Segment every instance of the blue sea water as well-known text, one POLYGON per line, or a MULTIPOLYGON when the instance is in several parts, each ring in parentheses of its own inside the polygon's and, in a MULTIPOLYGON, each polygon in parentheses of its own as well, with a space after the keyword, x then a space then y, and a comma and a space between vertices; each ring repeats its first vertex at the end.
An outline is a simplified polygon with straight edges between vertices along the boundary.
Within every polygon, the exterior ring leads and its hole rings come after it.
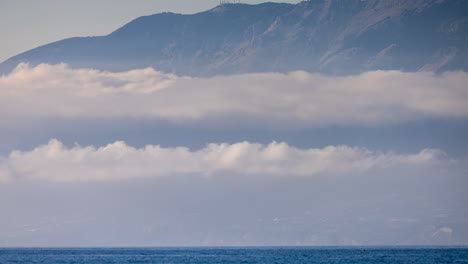
POLYGON ((284 247, 256 248, 251 248, 6 248, 0 249, 0 264, 15 263, 27 264, 31 263, 64 264, 74 263, 78 264, 125 263, 165 263, 170 264, 197 263, 201 264, 222 263, 256 263, 268 264, 323 263, 344 264, 377 263, 381 264, 416 263, 426 264, 439 263, 468 263, 468 248, 464 247, 452 248, 383 247, 363 248, 352 247, 348 248, 336 247, 284 247))

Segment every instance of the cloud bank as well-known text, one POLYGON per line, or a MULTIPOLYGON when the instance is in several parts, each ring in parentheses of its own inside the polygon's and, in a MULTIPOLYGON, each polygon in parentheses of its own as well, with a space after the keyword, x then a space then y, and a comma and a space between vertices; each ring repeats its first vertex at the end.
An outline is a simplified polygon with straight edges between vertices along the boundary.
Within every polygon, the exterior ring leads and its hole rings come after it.
POLYGON ((56 117, 73 118, 153 118, 177 122, 198 121, 236 116, 241 118, 281 123, 288 122, 313 125, 360 124, 376 124, 388 122, 398 122, 430 117, 443 118, 468 118, 468 72, 450 72, 439 75, 427 72, 408 73, 397 71, 374 71, 355 76, 333 77, 303 72, 293 72, 288 74, 272 73, 251 74, 205 78, 180 77, 155 71, 151 68, 114 73, 89 69, 73 69, 64 64, 52 65, 42 64, 32 68, 26 64, 21 64, 9 75, 0 77, 0 119, 6 126, 12 122, 24 122, 30 118, 52 118, 56 117))
POLYGON ((403 165, 419 165, 431 163, 441 158, 444 154, 440 150, 426 149, 414 154, 399 154, 374 152, 366 149, 343 146, 330 146, 320 149, 299 149, 284 143, 273 142, 267 145, 245 142, 233 144, 209 144, 203 149, 192 151, 186 147, 165 148, 155 145, 148 145, 143 148, 135 148, 127 145, 123 142, 117 142, 98 148, 91 146, 83 147, 76 145, 70 149, 64 146, 60 141, 53 139, 46 145, 42 145, 30 151, 14 151, 7 157, 0 160, 0 179, 7 181, 20 178, 56 181, 95 181, 129 179, 145 177, 161 177, 173 175, 191 175, 210 176, 220 173, 230 173, 246 175, 310 176, 321 174, 362 172, 376 168, 385 168, 403 165))

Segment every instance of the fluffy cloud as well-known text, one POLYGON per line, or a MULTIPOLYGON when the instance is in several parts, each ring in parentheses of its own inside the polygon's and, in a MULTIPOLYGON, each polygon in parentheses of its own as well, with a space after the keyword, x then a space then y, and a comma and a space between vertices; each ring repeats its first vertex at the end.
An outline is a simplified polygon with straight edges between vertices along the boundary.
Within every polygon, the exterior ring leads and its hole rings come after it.
POLYGON ((284 123, 284 121, 313 125, 354 124, 375 124, 387 122, 397 122, 429 117, 456 118, 468 118, 468 74, 464 72, 451 72, 438 75, 428 72, 408 73, 396 71, 374 71, 355 76, 339 77, 332 77, 302 72, 294 72, 287 74, 273 73, 251 74, 205 78, 180 77, 155 71, 150 68, 118 73, 106 72, 88 69, 73 69, 64 64, 30 67, 26 64, 21 64, 10 74, 0 78, 0 122, 23 122, 29 118, 49 117, 82 118, 153 118, 174 121, 196 121, 233 116, 268 122, 284 123))
POLYGON ((247 175, 311 176, 319 174, 334 173, 350 173, 361 172, 376 168, 385 168, 402 165, 418 165, 430 163, 440 158, 443 154, 440 150, 426 149, 414 154, 398 155, 400 154, 374 152, 361 148, 354 148, 346 146, 330 146, 320 149, 299 149, 284 143, 273 142, 267 145, 245 142, 233 144, 208 144, 205 148, 193 151, 185 147, 165 148, 155 145, 148 145, 143 148, 135 148, 127 145, 123 142, 117 142, 98 148, 92 146, 82 147, 77 145, 69 149, 57 140, 52 140, 47 144, 26 152, 14 151, 7 157, 0 161, 0 179, 6 181, 16 178, 26 178, 56 181, 92 181, 125 179, 143 177, 159 177, 185 174, 209 176, 223 172, 247 175))

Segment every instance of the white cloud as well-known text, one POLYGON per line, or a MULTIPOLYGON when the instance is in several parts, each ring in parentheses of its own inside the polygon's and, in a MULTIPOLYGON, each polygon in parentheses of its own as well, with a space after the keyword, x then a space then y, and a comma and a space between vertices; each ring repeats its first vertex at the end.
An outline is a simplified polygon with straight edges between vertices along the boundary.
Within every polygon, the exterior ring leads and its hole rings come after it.
POLYGON ((39 65, 31 68, 26 64, 20 64, 10 75, 0 77, 0 120, 6 125, 10 122, 25 122, 30 118, 46 117, 95 118, 108 118, 121 117, 165 119, 171 121, 196 121, 233 116, 276 123, 293 122, 312 125, 354 124, 375 124, 389 122, 397 122, 429 117, 451 118, 456 117, 468 117, 468 72, 451 72, 438 75, 429 72, 407 73, 396 71, 374 71, 355 76, 333 77, 303 72, 294 72, 287 74, 273 73, 251 74, 205 78, 180 77, 155 71, 150 68, 118 73, 113 73, 87 69, 72 69, 63 64, 55 65, 39 65))
POLYGON ((439 229, 441 232, 448 233, 452 233, 453 231, 453 229, 449 227, 443 226, 445 227, 443 227, 439 229))
POLYGON ((432 235, 432 237, 438 236, 442 234, 447 234, 451 235, 453 233, 453 229, 449 227, 445 226, 444 226, 440 228, 435 231, 432 235))
POLYGON ((0 161, 0 177, 5 180, 19 178, 39 179, 54 181, 93 181, 127 179, 143 177, 160 177, 184 174, 210 176, 223 172, 247 175, 308 176, 313 176, 318 174, 363 172, 375 168, 385 168, 402 165, 418 165, 430 163, 439 159, 443 154, 440 150, 426 149, 414 154, 399 154, 374 152, 366 149, 343 146, 330 146, 320 149, 299 149, 284 143, 273 142, 267 145, 245 142, 233 144, 209 144, 203 149, 192 151, 185 147, 169 148, 164 148, 154 145, 148 145, 143 148, 135 148, 127 145, 123 142, 117 142, 98 148, 92 146, 82 147, 78 145, 68 148, 54 138, 46 145, 41 145, 30 151, 14 151, 7 157, 0 161))

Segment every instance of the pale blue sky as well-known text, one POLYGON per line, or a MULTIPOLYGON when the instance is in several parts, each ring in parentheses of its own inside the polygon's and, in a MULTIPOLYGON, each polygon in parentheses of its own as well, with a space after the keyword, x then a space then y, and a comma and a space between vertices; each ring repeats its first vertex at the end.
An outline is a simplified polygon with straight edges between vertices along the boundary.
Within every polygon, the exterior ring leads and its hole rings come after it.
MULTIPOLYGON (((2 40, 0 45, 0 62, 10 57, 35 47, 66 38, 77 36, 89 36, 106 34, 139 16, 169 11, 179 13, 193 13, 210 9, 218 4, 220 0, 140 0, 136 1, 122 0, 82 0, 78 1, 70 0, 0 0, 0 34, 2 40)), ((266 0, 241 0, 242 3, 254 4, 264 2, 266 0)), ((272 2, 283 2, 298 3, 300 0, 268 0, 272 2)))

